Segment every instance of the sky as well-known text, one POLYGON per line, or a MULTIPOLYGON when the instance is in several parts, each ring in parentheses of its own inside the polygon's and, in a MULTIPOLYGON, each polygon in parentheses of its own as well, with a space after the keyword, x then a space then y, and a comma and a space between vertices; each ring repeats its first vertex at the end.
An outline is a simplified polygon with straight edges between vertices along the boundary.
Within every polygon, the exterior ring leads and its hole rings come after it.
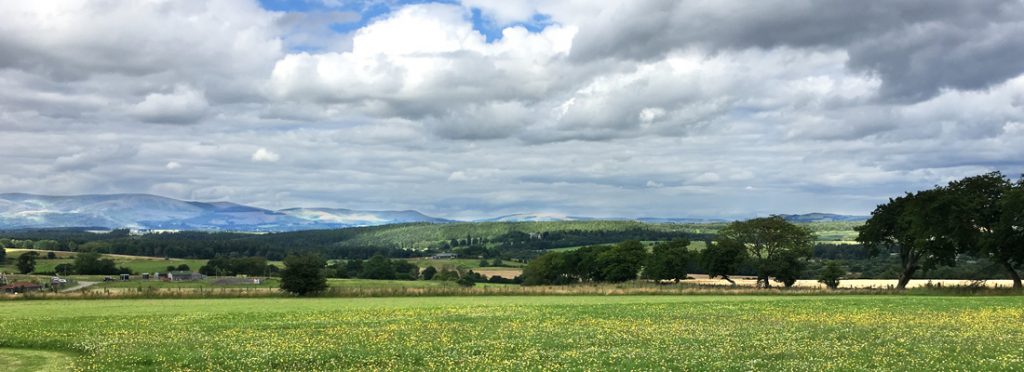
POLYGON ((45 194, 148 193, 188 200, 237 202, 265 208, 336 207, 359 209, 413 209, 444 218, 479 218, 526 211, 597 217, 744 217, 783 213, 829 212, 864 215, 891 196, 994 170, 1015 176, 1024 172, 1024 4, 1019 0, 761 0, 629 1, 533 0, 392 1, 388 0, 0 1, 0 191, 45 194))

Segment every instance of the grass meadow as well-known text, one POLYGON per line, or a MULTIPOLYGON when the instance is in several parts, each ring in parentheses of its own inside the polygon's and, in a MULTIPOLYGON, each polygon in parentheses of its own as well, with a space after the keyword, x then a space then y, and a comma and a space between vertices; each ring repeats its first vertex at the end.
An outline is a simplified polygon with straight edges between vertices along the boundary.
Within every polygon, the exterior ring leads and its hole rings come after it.
POLYGON ((0 361, 31 357, 30 365, 63 365, 72 370, 551 370, 860 370, 1021 370, 1024 366, 1020 347, 1024 342, 1024 297, 1014 296, 692 296, 539 296, 481 297, 320 298, 11 301, 3 303, 4 321, 0 323, 0 361))
MULTIPOLYGON (((188 265, 191 270, 197 270, 208 261, 204 259, 185 259, 116 255, 103 255, 102 258, 113 260, 117 266, 127 267, 138 273, 166 272, 167 266, 178 266, 184 264, 188 265)), ((40 253, 41 257, 37 258, 35 272, 53 272, 55 267, 60 264, 73 264, 74 253, 69 252, 38 250, 32 250, 40 253), (57 258, 53 259, 45 258, 47 252, 54 252, 57 258)), ((0 265, 0 271, 11 273, 17 272, 16 263, 18 257, 29 250, 7 248, 8 257, 4 265, 0 265)))

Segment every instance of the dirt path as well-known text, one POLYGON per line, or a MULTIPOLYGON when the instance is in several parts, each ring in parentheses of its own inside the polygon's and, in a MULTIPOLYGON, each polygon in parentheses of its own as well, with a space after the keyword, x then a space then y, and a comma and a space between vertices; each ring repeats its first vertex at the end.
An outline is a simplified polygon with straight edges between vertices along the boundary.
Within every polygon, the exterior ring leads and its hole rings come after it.
POLYGON ((97 284, 99 282, 82 281, 78 281, 76 285, 72 287, 61 290, 61 292, 70 292, 86 288, 93 285, 97 284))

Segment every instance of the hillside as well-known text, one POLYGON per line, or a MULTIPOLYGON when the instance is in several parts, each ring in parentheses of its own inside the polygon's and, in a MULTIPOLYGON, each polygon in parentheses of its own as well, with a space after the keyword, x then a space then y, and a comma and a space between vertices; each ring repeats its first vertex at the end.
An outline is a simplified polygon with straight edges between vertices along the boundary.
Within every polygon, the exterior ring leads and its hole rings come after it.
MULTIPOLYGON (((261 234, 189 231, 140 235, 130 235, 125 229, 106 233, 92 233, 77 229, 65 229, 0 231, 0 242, 10 247, 22 248, 27 244, 35 248, 66 250, 95 250, 100 252, 146 256, 188 258, 211 258, 218 255, 262 256, 273 260, 282 258, 290 252, 303 251, 316 251, 329 258, 366 258, 376 253, 396 257, 412 257, 435 251, 478 249, 500 250, 516 257, 528 257, 542 250, 598 244, 615 243, 631 239, 649 241, 668 240, 685 237, 694 240, 711 240, 724 223, 694 224, 652 224, 634 221, 558 221, 554 222, 501 222, 436 224, 420 223, 337 229, 300 231, 261 234)), ((824 241, 851 241, 855 235, 852 222, 807 223, 824 241)))

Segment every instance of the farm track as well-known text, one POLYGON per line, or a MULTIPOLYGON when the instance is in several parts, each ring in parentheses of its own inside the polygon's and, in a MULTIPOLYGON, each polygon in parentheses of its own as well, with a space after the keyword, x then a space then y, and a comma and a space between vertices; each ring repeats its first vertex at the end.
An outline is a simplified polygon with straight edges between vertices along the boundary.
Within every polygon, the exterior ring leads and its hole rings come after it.
POLYGON ((78 282, 75 286, 61 290, 61 292, 71 292, 87 288, 94 285, 98 283, 99 282, 85 281, 78 281, 78 282))

